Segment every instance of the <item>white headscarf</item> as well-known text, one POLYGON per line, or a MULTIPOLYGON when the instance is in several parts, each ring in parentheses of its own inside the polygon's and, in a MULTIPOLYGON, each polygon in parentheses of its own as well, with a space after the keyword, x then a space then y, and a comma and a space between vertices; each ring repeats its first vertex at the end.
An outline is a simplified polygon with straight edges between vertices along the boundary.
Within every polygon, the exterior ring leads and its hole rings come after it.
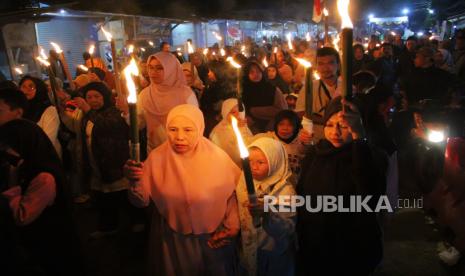
POLYGON ((449 66, 453 66, 453 60, 452 56, 448 50, 444 49, 438 49, 438 51, 442 53, 443 59, 443 63, 447 64, 449 66))
POLYGON ((226 121, 229 114, 234 107, 238 105, 238 100, 235 98, 229 98, 222 103, 222 109, 221 111, 222 119, 226 121))
MULTIPOLYGON (((269 166, 269 170, 268 177, 261 181, 254 180, 254 184, 256 191, 257 197, 261 198, 265 195, 278 196, 282 194, 289 195, 296 195, 292 184, 287 180, 291 176, 287 154, 281 142, 271 138, 264 137, 258 139, 248 146, 249 149, 254 148, 259 148, 266 156, 269 166)), ((257 271, 258 229, 253 226, 252 217, 248 209, 244 204, 248 199, 248 194, 244 178, 242 175, 236 189, 236 194, 238 201, 239 215, 241 227, 241 234, 242 250, 241 261, 248 271, 248 275, 256 275, 257 271)))
MULTIPOLYGON (((222 116, 222 120, 217 124, 211 132, 209 138, 214 143, 226 152, 238 166, 241 166, 241 161, 238 147, 233 128, 228 118, 229 114, 234 107, 238 105, 238 100, 235 98, 231 98, 226 100, 222 103, 222 108, 221 112, 222 116)), ((253 136, 249 129, 246 127, 241 129, 242 135, 253 136)))

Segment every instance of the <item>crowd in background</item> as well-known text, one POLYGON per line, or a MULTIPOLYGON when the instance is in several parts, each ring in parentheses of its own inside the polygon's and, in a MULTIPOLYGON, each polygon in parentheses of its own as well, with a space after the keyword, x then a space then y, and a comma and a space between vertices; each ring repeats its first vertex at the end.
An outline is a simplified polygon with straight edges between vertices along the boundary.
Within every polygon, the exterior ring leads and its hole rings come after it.
POLYGON ((241 173, 242 162, 231 122, 235 118, 250 153, 250 162, 257 196, 261 199, 266 195, 373 195, 372 206, 382 194, 394 199, 398 188, 397 156, 418 127, 414 114, 415 106, 427 99, 452 107, 463 107, 465 71, 465 31, 457 30, 453 43, 422 37, 409 37, 405 42, 398 36, 387 35, 383 42, 376 36, 370 37, 366 48, 358 38, 354 46, 353 74, 354 94, 350 99, 341 99, 340 57, 333 45, 318 45, 296 38, 291 49, 279 39, 259 44, 247 39, 244 45, 225 46, 223 56, 218 45, 185 56, 163 42, 158 52, 137 57, 142 74, 135 80, 139 92, 137 101, 143 163, 134 163, 129 156, 130 123, 126 99, 115 93, 115 78, 102 60, 84 53, 83 58, 88 70, 78 69, 74 80, 58 58, 52 65, 57 77, 55 90, 42 76, 23 76, 19 82, 7 81, 0 82, 0 138, 1 156, 0 209, 2 254, 8 252, 2 270, 33 275, 86 275, 81 271, 70 271, 69 267, 83 267, 79 244, 72 215, 73 205, 92 201, 97 207, 99 218, 98 227, 89 237, 95 240, 118 233, 119 213, 122 206, 132 214, 132 230, 136 232, 149 228, 149 259, 151 275, 295 275, 334 275, 351 271, 351 275, 370 275, 382 259, 382 219, 374 213, 341 214, 309 213, 300 209, 295 212, 263 212, 263 204, 250 204, 244 178, 241 173), (301 126, 305 108, 304 68, 295 58, 310 60, 320 76, 313 81, 311 129, 301 126), (225 59, 230 55, 242 66, 241 83, 242 93, 238 94, 236 70, 225 59), (152 205, 151 225, 147 223, 141 209, 152 205), (255 218, 260 220, 260 227, 254 227, 255 218))

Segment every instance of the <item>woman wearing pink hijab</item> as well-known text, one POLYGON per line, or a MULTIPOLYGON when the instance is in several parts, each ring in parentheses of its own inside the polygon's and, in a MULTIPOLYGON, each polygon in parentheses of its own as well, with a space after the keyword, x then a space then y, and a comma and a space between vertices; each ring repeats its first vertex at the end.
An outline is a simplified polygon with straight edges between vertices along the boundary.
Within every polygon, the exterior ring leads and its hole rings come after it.
POLYGON ((155 206, 152 221, 150 244, 150 275, 178 276, 227 275, 234 275, 235 269, 234 238, 239 230, 239 219, 237 202, 234 190, 240 175, 240 170, 226 153, 203 136, 204 120, 202 112, 195 106, 184 104, 173 108, 167 116, 166 129, 168 140, 152 151, 141 168, 137 167, 134 162, 128 161, 126 167, 127 175, 133 182, 129 194, 131 201, 137 206, 146 208, 151 200, 155 206))
POLYGON ((159 52, 147 58, 147 69, 151 84, 140 92, 137 103, 139 116, 139 129, 147 127, 147 153, 163 143, 166 139, 165 125, 167 116, 171 109, 182 104, 190 104, 199 106, 195 95, 187 84, 184 75, 182 68, 178 60, 171 53, 159 52))

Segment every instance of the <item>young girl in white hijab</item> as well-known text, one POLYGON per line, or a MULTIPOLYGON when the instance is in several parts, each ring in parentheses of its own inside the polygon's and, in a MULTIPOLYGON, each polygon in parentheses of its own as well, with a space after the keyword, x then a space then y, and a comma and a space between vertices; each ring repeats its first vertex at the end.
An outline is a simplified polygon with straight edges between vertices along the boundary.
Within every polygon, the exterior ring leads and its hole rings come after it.
MULTIPOLYGON (((246 270, 249 276, 259 275, 278 276, 294 275, 294 236, 296 217, 296 212, 283 212, 264 211, 263 202, 255 206, 248 203, 248 195, 244 177, 242 176, 236 189, 236 193, 238 201, 241 230, 241 268, 246 270), (257 227, 253 225, 251 213, 260 218, 261 225, 257 227)), ((293 186, 289 180, 291 175, 285 150, 281 143, 270 138, 260 138, 249 146, 249 157, 254 184, 259 203, 266 196, 273 196, 277 198, 281 196, 292 196, 296 194, 293 186)))
POLYGON ((243 137, 253 136, 245 121, 241 115, 238 108, 238 102, 236 98, 231 98, 224 101, 222 105, 222 120, 214 128, 210 134, 209 139, 215 144, 225 151, 238 166, 241 167, 241 160, 237 143, 235 136, 234 131, 231 124, 231 118, 234 117, 239 121, 239 129, 243 137))
POLYGON ((196 96, 187 84, 185 78, 181 65, 174 55, 164 52, 159 52, 147 58, 147 69, 151 84, 140 92, 137 103, 139 118, 139 129, 147 127, 147 153, 163 143, 167 139, 165 130, 166 118, 171 109, 182 104, 189 104, 198 106, 196 96))

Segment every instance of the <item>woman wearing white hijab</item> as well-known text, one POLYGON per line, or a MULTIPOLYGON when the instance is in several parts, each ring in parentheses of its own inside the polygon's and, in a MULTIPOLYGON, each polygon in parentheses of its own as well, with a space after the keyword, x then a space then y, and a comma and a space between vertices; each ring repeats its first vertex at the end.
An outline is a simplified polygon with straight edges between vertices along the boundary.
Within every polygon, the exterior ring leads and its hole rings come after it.
MULTIPOLYGON (((271 208, 266 213, 262 204, 254 206, 249 204, 247 189, 243 175, 236 188, 238 202, 241 230, 241 268, 247 270, 247 275, 252 276, 258 275, 275 276, 290 276, 295 274, 294 255, 294 237, 296 218, 296 212, 290 209, 286 212, 281 212, 278 206, 274 205, 278 212, 274 212, 271 208), (251 214, 260 218, 261 226, 257 227, 253 226, 251 214)), ((280 196, 289 197, 296 195, 294 188, 290 181, 291 172, 289 168, 288 158, 283 145, 279 141, 269 138, 260 138, 248 146, 250 153, 249 159, 256 192, 259 201, 266 196, 274 196, 278 201, 280 196)))
POLYGON ((194 65, 193 67, 191 62, 185 62, 181 65, 186 79, 187 84, 188 84, 196 94, 198 99, 200 99, 202 92, 205 87, 203 83, 198 74, 198 72, 195 66, 194 65))
POLYGON ((232 129, 231 120, 234 116, 239 122, 239 130, 241 131, 242 137, 248 137, 253 136, 244 119, 242 119, 238 109, 238 102, 236 98, 231 98, 224 101, 222 105, 222 109, 221 113, 222 117, 222 121, 221 121, 215 126, 210 134, 209 139, 215 144, 225 151, 238 166, 241 167, 241 160, 238 147, 233 128, 232 129))
POLYGON ((171 109, 182 104, 189 104, 199 106, 195 95, 186 83, 183 71, 179 62, 172 54, 164 52, 158 52, 147 59, 147 68, 150 79, 150 85, 140 92, 137 103, 139 118, 139 129, 147 127, 147 153, 167 140, 165 128, 167 116, 171 109))
POLYGON ((132 202, 139 207, 146 207, 151 200, 155 204, 150 237, 150 275, 176 276, 233 275, 235 271, 234 238, 239 231, 239 221, 235 188, 241 172, 225 152, 220 149, 203 136, 204 120, 201 110, 191 105, 184 104, 173 108, 168 115, 166 127, 169 139, 151 152, 142 169, 135 167, 132 161, 127 162, 128 177, 135 181, 130 190, 129 196, 132 202))
POLYGON ((448 50, 444 49, 438 49, 438 50, 435 54, 434 59, 436 67, 437 67, 441 69, 453 74, 455 73, 454 68, 454 64, 453 59, 451 54, 448 50))

